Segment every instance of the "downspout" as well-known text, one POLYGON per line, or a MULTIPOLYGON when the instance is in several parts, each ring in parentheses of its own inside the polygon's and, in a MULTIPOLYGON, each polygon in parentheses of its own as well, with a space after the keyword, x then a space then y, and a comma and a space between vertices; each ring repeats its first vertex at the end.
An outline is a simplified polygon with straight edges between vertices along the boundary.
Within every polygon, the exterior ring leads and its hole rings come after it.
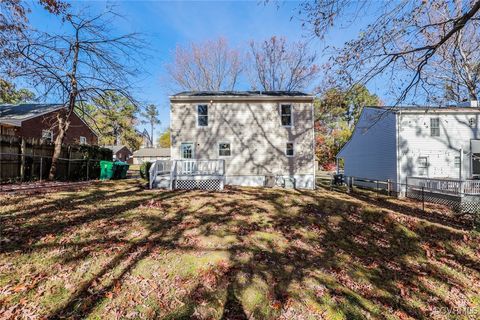
POLYGON ((399 197, 403 197, 402 190, 401 178, 400 169, 400 153, 399 146, 400 128, 401 118, 402 114, 400 109, 395 115, 396 133, 396 172, 397 170, 396 177, 396 182, 397 186, 396 187, 399 197))

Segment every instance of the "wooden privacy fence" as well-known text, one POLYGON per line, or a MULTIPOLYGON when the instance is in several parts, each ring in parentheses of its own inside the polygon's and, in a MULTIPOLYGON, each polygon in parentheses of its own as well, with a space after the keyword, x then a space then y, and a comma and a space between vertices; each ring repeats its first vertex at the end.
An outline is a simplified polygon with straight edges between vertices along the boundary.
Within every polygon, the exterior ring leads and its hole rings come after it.
MULTIPOLYGON (((42 180, 47 178, 50 170, 54 148, 53 144, 40 139, 5 136, 0 135, 0 183, 8 183, 22 181, 29 181, 42 180)), ((99 161, 104 160, 112 161, 112 151, 108 149, 96 146, 78 145, 63 145, 57 166, 57 170, 55 180, 79 180, 98 179, 100 172, 99 161)))

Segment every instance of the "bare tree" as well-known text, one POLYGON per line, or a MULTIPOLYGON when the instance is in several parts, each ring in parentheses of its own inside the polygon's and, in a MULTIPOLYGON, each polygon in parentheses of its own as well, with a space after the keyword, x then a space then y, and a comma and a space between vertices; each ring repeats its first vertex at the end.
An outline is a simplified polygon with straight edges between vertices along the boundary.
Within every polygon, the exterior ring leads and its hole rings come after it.
POLYGON ((322 37, 334 26, 347 20, 353 22, 366 14, 378 17, 363 30, 357 38, 346 43, 334 60, 333 66, 338 75, 348 81, 365 83, 381 75, 390 75, 397 94, 397 103, 406 99, 409 94, 416 95, 420 90, 428 94, 428 84, 425 72, 428 66, 440 55, 442 51, 451 54, 460 47, 458 42, 467 43, 470 39, 459 37, 460 31, 471 25, 475 21, 479 21, 480 0, 451 1, 447 0, 426 1, 410 0, 376 2, 376 6, 372 5, 375 1, 367 0, 320 0, 316 1, 304 1, 301 5, 301 15, 304 19, 304 25, 311 26, 317 36, 322 37), (442 14, 437 13, 443 10, 442 14), (356 11, 356 15, 351 14, 356 11))
MULTIPOLYGON (((480 93, 480 21, 477 19, 472 19, 465 27, 458 31, 456 35, 448 40, 445 45, 438 48, 437 53, 424 68, 423 75, 424 86, 428 92, 427 99, 444 103, 448 103, 453 101, 472 100, 478 100, 480 93)), ((443 2, 429 12, 429 19, 433 22, 441 21, 446 16, 451 16, 452 12, 462 11, 461 2, 450 4, 443 2)), ((422 32, 420 36, 427 39, 431 39, 442 33, 442 26, 440 23, 439 26, 430 28, 422 32)), ((411 61, 405 60, 413 71, 415 67, 415 61, 411 61)))
POLYGON ((287 43, 286 39, 273 36, 269 39, 259 43, 251 41, 250 44, 252 62, 250 65, 250 80, 252 88, 260 88, 266 91, 279 90, 291 91, 304 89, 318 76, 320 69, 315 63, 316 55, 310 52, 306 43, 302 42, 297 42, 287 43))
POLYGON ((191 91, 208 91, 231 90, 235 89, 241 69, 241 65, 238 51, 234 49, 229 48, 228 43, 223 37, 213 41, 207 41, 203 43, 192 43, 187 47, 177 46, 174 56, 174 61, 166 66, 167 71, 171 81, 175 84, 176 89, 191 91))
MULTIPOLYGON (((13 47, 14 41, 24 31, 28 28, 28 18, 27 16, 29 9, 24 1, 18 0, 0 0, 0 63, 4 65, 13 61, 16 57, 15 51, 13 47)), ((66 10, 69 6, 66 2, 55 0, 39 0, 38 2, 50 13, 58 15, 66 10)))
POLYGON ((94 16, 67 13, 62 15, 64 23, 63 27, 64 33, 48 33, 36 31, 25 32, 23 37, 16 43, 16 50, 20 58, 20 63, 14 69, 10 70, 12 77, 23 77, 39 90, 43 91, 45 96, 57 98, 64 102, 66 107, 64 112, 59 113, 57 117, 57 134, 51 168, 49 174, 49 180, 55 177, 57 165, 65 135, 69 127, 71 117, 75 110, 76 106, 108 92, 115 92, 136 103, 131 94, 132 86, 130 80, 140 72, 133 66, 138 64, 138 55, 143 44, 137 33, 117 35, 112 32, 110 27, 118 16, 110 9, 105 12, 94 16))

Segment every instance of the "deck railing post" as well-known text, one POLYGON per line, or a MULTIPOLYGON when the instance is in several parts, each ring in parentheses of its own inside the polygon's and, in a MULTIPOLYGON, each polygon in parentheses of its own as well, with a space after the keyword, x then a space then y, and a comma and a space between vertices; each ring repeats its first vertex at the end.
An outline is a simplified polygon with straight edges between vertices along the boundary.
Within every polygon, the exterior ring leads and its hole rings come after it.
POLYGON ((423 185, 422 188, 422 211, 425 212, 425 202, 424 191, 425 187, 423 185))
POLYGON ((43 157, 40 157, 40 171, 39 178, 40 182, 42 181, 43 171, 43 157))

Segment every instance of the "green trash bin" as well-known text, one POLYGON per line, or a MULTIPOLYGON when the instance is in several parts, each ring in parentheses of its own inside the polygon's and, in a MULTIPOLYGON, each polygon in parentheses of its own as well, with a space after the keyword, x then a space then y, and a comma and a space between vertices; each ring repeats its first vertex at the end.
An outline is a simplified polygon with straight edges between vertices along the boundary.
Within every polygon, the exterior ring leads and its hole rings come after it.
POLYGON ((101 162, 100 160, 100 179, 102 180, 106 180, 113 179, 114 177, 114 163, 110 161, 106 161, 102 160, 101 162))
POLYGON ((115 161, 113 164, 113 179, 125 179, 127 175, 127 173, 129 166, 127 163, 119 161, 115 161))
POLYGON ((121 179, 125 179, 127 178, 127 174, 129 169, 129 164, 128 164, 124 162, 123 161, 122 169, 120 177, 121 179))

